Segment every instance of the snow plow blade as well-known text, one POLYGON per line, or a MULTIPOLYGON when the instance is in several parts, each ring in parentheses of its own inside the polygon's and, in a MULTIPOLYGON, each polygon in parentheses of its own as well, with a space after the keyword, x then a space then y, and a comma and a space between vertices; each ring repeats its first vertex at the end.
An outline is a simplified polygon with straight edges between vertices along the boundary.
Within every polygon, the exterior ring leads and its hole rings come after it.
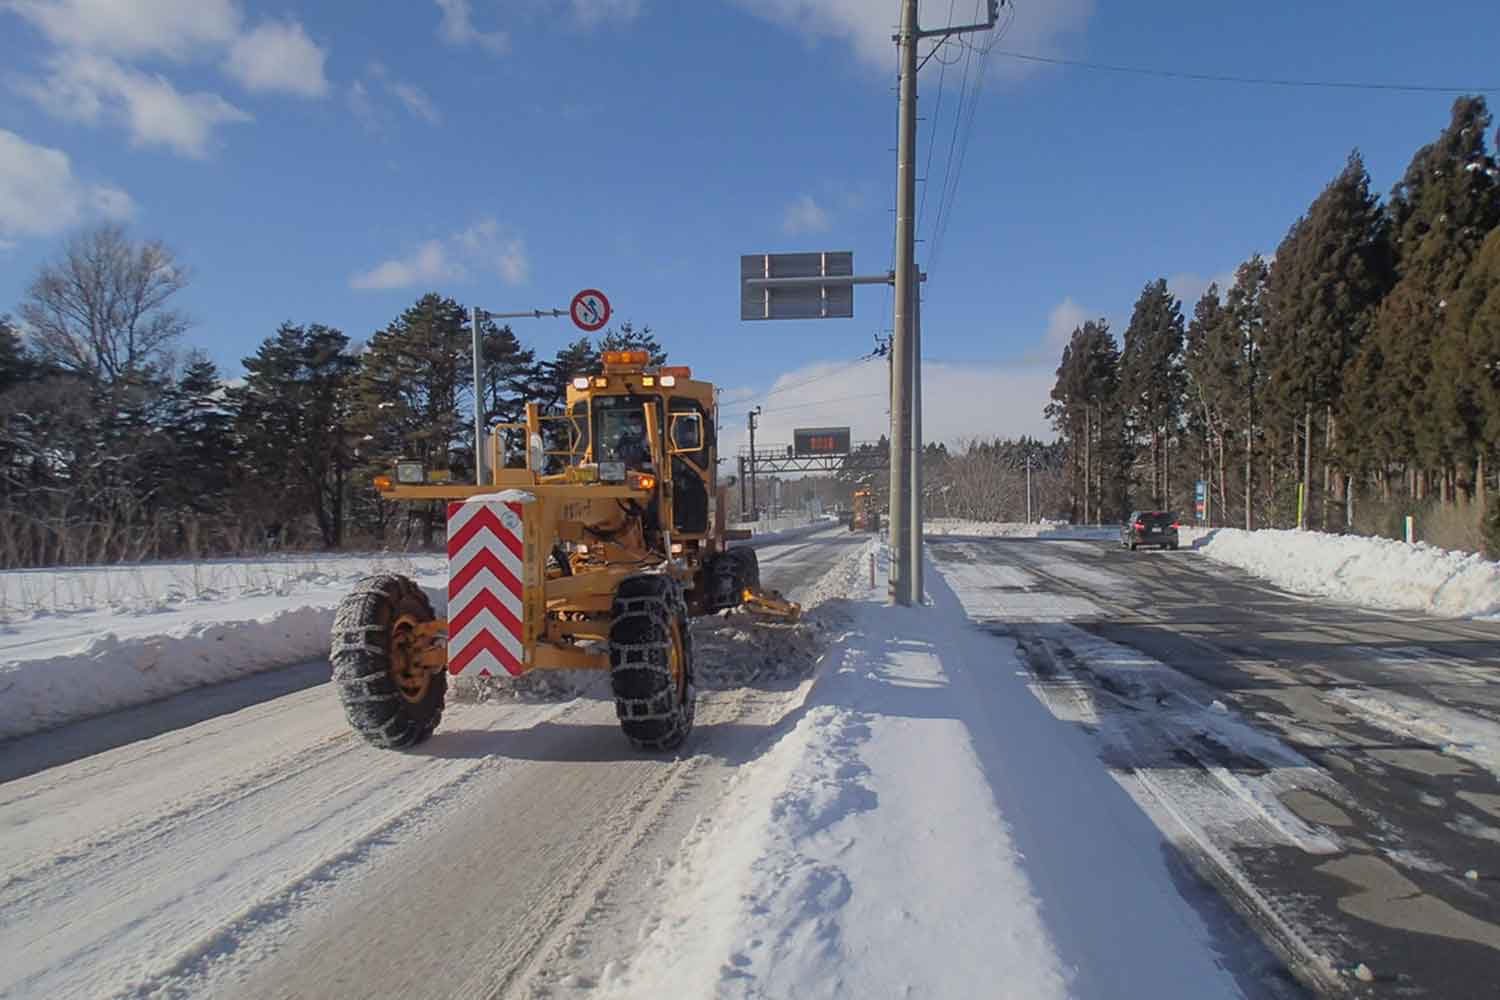
POLYGON ((776 591, 762 591, 746 589, 743 595, 742 608, 753 613, 795 621, 799 620, 802 610, 801 606, 784 598, 776 591))

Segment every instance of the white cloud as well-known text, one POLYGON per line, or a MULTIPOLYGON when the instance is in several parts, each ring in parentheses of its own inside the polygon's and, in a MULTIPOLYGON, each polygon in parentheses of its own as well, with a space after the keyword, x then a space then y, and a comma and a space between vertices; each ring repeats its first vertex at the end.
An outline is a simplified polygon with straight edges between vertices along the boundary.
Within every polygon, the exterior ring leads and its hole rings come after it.
POLYGON ((808 235, 826 232, 830 229, 830 220, 826 211, 809 195, 803 195, 788 206, 784 215, 783 230, 787 235, 808 235))
POLYGON ((476 271, 497 276, 509 286, 524 284, 529 278, 530 264, 524 241, 517 233, 487 217, 445 239, 428 240, 403 257, 392 258, 352 277, 350 283, 352 288, 363 290, 387 290, 465 280, 476 271))
POLYGON ((124 0, 0 0, 0 7, 10 9, 36 26, 55 45, 129 58, 162 56, 179 59, 189 57, 199 46, 228 44, 239 31, 241 16, 233 0, 151 0, 147 3, 124 0))
POLYGON ((133 216, 136 205, 127 193, 113 186, 85 184, 73 175, 70 158, 62 151, 31 143, 15 133, 0 129, 0 238, 0 242, 14 247, 14 237, 51 235, 64 230, 88 217, 101 217, 123 221, 133 216))
POLYGON ((240 35, 231 45, 225 71, 252 92, 278 92, 302 97, 319 98, 327 95, 329 87, 324 71, 327 52, 310 39, 299 22, 290 19, 285 21, 268 20, 248 33, 240 35))
POLYGON ((1068 344, 1075 329, 1093 317, 1081 306, 1070 297, 1065 297, 1063 301, 1053 308, 1049 314, 1047 330, 1042 345, 1042 351, 1050 356, 1058 353, 1068 344))
POLYGON ((435 0, 442 13, 437 35, 444 41, 455 46, 477 45, 495 54, 503 54, 509 51, 510 41, 508 34, 500 31, 482 32, 473 25, 470 0, 435 0))
MULTIPOLYGON (((745 412, 758 403, 763 408, 757 432, 757 446, 775 447, 792 443, 794 428, 816 426, 850 426, 854 441, 874 441, 889 432, 888 363, 880 358, 850 367, 849 362, 822 362, 808 365, 779 377, 768 392, 733 404, 721 398, 722 453, 732 455, 746 444, 745 412)), ((923 428, 925 441, 949 443, 950 447, 971 439, 1030 435, 1050 441, 1055 435, 1043 413, 1056 377, 1051 371, 1037 366, 926 361, 923 366, 923 428)))
POLYGON ((642 6, 641 0, 569 0, 575 18, 580 25, 587 28, 608 20, 630 21, 639 16, 642 6))
POLYGON ((204 92, 183 94, 160 74, 148 74, 126 67, 108 57, 70 51, 50 59, 51 74, 44 80, 24 83, 21 90, 57 116, 92 124, 107 121, 124 125, 135 145, 163 145, 189 157, 204 158, 210 150, 213 131, 218 125, 251 121, 251 116, 215 94, 204 92))
MULTIPOLYGON (((782 25, 813 42, 827 39, 850 44, 861 60, 880 71, 895 72, 895 48, 891 37, 898 30, 899 7, 888 0, 735 0, 748 12, 782 25)), ((1046 3, 1029 3, 1015 9, 1015 16, 1002 39, 1001 47, 1034 54, 1056 54, 1059 36, 1082 29, 1093 11, 1093 0, 1052 0, 1046 3)), ((993 70, 1009 77, 1020 77, 1036 70, 1035 64, 996 58, 993 70)), ((983 3, 963 2, 955 8, 954 21, 965 22, 983 19, 983 3)), ((931 30, 944 24, 937 4, 927 4, 922 27, 931 30)))
POLYGON ((395 80, 388 85, 390 90, 410 112, 431 124, 437 124, 442 120, 438 110, 426 93, 415 85, 395 80))
POLYGON ((367 126, 373 128, 378 125, 378 114, 369 93, 368 89, 362 81, 356 80, 350 84, 347 94, 347 98, 351 109, 357 119, 367 126))
POLYGON ((406 257, 386 260, 369 271, 353 276, 350 283, 352 288, 366 290, 380 290, 397 289, 455 279, 462 276, 460 269, 449 258, 447 250, 441 241, 431 240, 422 244, 406 257))
POLYGON ((1185 317, 1190 319, 1196 304, 1211 284, 1217 284, 1220 298, 1222 302, 1235 281, 1235 270, 1231 269, 1210 277, 1204 277, 1196 273, 1186 272, 1173 275, 1167 278, 1168 290, 1181 301, 1185 317))

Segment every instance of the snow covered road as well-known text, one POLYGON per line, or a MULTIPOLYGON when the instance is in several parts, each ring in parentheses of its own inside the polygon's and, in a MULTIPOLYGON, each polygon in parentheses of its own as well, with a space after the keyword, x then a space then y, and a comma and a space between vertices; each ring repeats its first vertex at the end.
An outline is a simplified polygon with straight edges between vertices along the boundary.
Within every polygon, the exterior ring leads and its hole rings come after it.
POLYGON ((1021 645, 1033 678, 1033 689, 1057 719, 1088 731, 1101 757, 1176 844, 1317 988, 1332 995, 1450 998, 1493 996, 1500 947, 1500 628, 1491 623, 1363 610, 1283 593, 1236 570, 1187 552, 1129 553, 1102 541, 949 537, 930 540, 934 562, 975 623, 1021 645))
MULTIPOLYGON (((217 715, 203 705, 224 693, 208 689, 85 723, 6 744, 6 769, 19 776, 0 785, 0 997, 128 996, 525 995, 546 985, 587 934, 589 963, 608 961, 611 947, 629 948, 640 914, 628 901, 695 815, 713 807, 731 768, 753 754, 798 695, 811 660, 757 683, 724 682, 703 694, 690 755, 675 759, 634 753, 620 736, 612 704, 596 688, 568 701, 501 701, 452 705, 438 734, 418 752, 403 754, 370 749, 349 733, 333 693, 322 683, 217 715), (117 746, 54 766, 57 745, 77 740, 117 746), (149 738, 125 741, 133 720, 149 738)), ((766 584, 798 595, 865 542, 836 530, 763 547, 766 584)), ((808 650, 792 638, 785 647, 789 660, 808 650)))

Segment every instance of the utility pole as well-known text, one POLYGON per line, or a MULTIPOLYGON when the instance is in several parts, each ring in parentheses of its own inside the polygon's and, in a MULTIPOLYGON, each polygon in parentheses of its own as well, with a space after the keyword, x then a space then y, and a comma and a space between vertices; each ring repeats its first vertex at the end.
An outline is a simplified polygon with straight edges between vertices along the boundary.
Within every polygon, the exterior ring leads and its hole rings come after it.
POLYGON ((757 406, 747 414, 750 446, 749 475, 751 508, 749 520, 758 521, 758 504, 756 494, 756 474, 755 435, 758 419, 763 407, 757 406))
POLYGON ((916 217, 916 171, 918 42, 927 37, 947 38, 952 35, 994 29, 1001 0, 989 0, 987 22, 924 32, 919 26, 918 0, 903 0, 898 42, 900 61, 894 328, 892 346, 890 540, 894 556, 891 567, 890 594, 895 604, 909 606, 922 604, 921 558, 922 554, 920 475, 920 360, 917 299, 919 287, 915 257, 916 217))

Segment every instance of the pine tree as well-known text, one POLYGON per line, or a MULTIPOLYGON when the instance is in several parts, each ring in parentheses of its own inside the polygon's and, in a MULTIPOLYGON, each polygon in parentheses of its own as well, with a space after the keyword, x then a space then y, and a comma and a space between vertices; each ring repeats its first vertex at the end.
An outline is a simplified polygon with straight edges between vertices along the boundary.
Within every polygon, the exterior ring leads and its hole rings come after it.
POLYGON ((1120 364, 1120 392, 1128 439, 1133 445, 1142 433, 1149 439, 1151 479, 1145 494, 1153 507, 1163 508, 1169 505, 1170 484, 1168 450, 1179 423, 1183 388, 1181 366, 1184 332, 1180 302, 1169 292, 1165 278, 1146 284, 1134 308, 1130 324, 1126 329, 1120 364))
POLYGON ((247 373, 244 384, 228 392, 250 486, 255 492, 243 516, 256 518, 268 530, 287 529, 305 515, 314 517, 324 546, 337 547, 343 540, 346 484, 352 461, 349 395, 360 362, 347 352, 348 338, 338 330, 315 323, 304 327, 285 322, 273 337, 265 339, 255 356, 242 360, 247 373))
POLYGON ((600 355, 588 337, 582 337, 560 350, 551 361, 543 362, 540 368, 537 401, 547 409, 555 411, 565 404, 567 388, 575 377, 593 373, 599 370, 601 364, 600 355))
POLYGON ((630 321, 625 321, 620 324, 618 331, 612 329, 606 330, 597 348, 601 354, 606 351, 642 350, 648 352, 650 365, 657 366, 664 365, 667 361, 667 353, 658 342, 649 326, 636 330, 630 321))
POLYGON ((523 347, 509 325, 499 327, 486 318, 481 325, 482 380, 485 393, 485 417, 487 421, 517 422, 523 419, 525 404, 531 397, 540 378, 534 351, 523 347))
MULTIPOLYGON (((472 404, 472 332, 468 326, 466 310, 454 300, 428 293, 370 339, 360 358, 360 366, 352 402, 352 423, 360 439, 356 477, 363 484, 381 472, 388 474, 398 458, 420 461, 426 470, 445 470, 455 477, 472 481, 474 453, 470 416, 472 404)), ((430 546, 443 518, 439 503, 420 507, 424 546, 430 546)), ((499 331, 493 331, 490 342, 500 345, 499 331)), ((361 504, 362 515, 369 510, 361 504)))

